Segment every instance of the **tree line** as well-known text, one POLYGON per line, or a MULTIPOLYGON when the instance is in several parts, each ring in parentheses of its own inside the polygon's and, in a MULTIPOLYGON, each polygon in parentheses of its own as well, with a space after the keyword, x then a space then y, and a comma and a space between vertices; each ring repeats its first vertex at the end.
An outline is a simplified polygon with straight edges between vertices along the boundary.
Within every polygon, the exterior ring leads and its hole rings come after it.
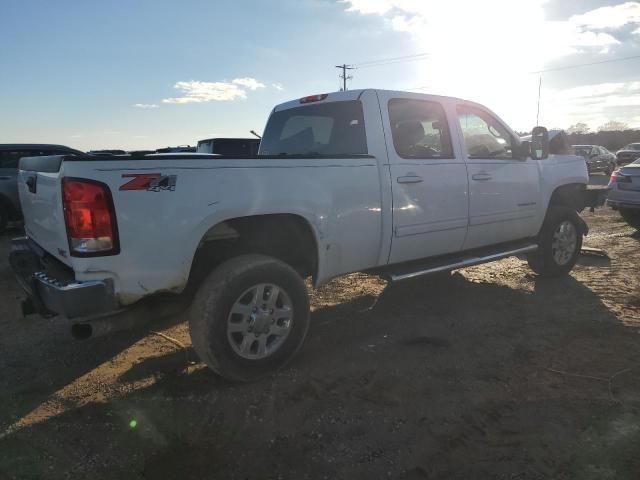
MULTIPOLYGON (((603 146, 613 152, 631 143, 640 143, 640 129, 631 129, 625 122, 610 121, 598 127, 597 131, 592 131, 588 125, 580 122, 572 125, 564 131, 567 133, 569 142, 573 145, 598 145, 603 146)), ((523 136, 530 134, 530 132, 520 134, 523 136)))

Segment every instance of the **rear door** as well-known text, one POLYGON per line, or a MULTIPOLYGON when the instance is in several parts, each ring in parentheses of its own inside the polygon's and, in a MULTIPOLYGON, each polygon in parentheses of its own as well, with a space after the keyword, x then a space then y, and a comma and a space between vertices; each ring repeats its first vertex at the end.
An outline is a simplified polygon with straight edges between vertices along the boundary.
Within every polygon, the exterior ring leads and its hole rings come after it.
POLYGON ((469 216, 469 229, 463 248, 466 250, 530 237, 536 234, 538 209, 541 196, 539 173, 538 167, 534 160, 514 158, 514 148, 517 144, 515 136, 490 112, 476 105, 458 104, 456 108, 461 138, 467 161, 470 197, 469 216))
POLYGON ((466 166, 458 147, 452 142, 451 123, 440 100, 420 95, 399 98, 391 92, 379 92, 387 145, 393 202, 393 232, 389 262, 394 263, 455 252, 461 249, 467 231, 468 213, 468 184, 466 166))

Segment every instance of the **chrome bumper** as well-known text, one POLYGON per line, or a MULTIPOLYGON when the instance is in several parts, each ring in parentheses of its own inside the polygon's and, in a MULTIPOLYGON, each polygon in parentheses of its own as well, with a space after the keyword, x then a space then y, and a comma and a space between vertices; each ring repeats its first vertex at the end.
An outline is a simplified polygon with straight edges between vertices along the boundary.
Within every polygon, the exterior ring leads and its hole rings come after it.
POLYGON ((47 255, 37 244, 25 237, 12 240, 11 252, 9 258, 10 264, 20 284, 29 297, 23 303, 23 314, 37 313, 46 316, 57 314, 63 315, 69 318, 87 316, 116 310, 118 306, 114 293, 113 284, 110 279, 91 281, 77 281, 69 275, 55 276, 48 271, 44 259, 47 255))

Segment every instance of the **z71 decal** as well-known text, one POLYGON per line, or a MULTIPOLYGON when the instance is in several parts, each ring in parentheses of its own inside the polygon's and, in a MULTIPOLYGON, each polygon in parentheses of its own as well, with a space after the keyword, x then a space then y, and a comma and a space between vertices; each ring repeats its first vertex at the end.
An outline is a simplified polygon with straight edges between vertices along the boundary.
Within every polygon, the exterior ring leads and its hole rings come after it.
POLYGON ((119 187, 119 191, 136 190, 140 190, 156 192, 166 190, 171 191, 175 191, 177 179, 177 175, 163 175, 159 173, 141 173, 139 174, 123 174, 121 178, 132 178, 130 180, 119 187))

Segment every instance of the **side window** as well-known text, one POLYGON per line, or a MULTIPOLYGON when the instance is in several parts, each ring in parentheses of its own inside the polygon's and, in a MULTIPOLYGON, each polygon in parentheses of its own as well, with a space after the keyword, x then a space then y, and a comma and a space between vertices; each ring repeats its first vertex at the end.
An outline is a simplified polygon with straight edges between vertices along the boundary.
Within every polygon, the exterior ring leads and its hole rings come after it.
POLYGON ((336 101, 331 102, 312 104, 288 109, 273 113, 270 117, 266 127, 263 139, 260 144, 260 154, 265 155, 363 155, 367 154, 367 145, 361 101, 336 101))
POLYGON ((438 103, 424 100, 404 99, 391 99, 388 105, 393 141, 396 152, 401 158, 425 159, 454 158, 450 135, 447 120, 442 106, 438 103))
POLYGON ((486 112, 476 108, 464 106, 457 106, 458 116, 466 147, 469 158, 486 158, 509 159, 513 159, 513 138, 502 124, 486 112))

